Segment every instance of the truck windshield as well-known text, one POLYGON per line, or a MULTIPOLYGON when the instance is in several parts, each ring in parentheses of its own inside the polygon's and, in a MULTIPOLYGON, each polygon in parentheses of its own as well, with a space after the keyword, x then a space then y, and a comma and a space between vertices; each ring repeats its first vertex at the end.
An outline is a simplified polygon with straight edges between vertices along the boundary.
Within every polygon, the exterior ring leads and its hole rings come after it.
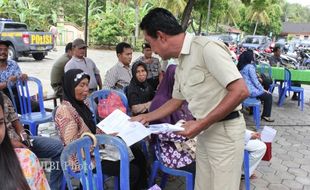
POLYGON ((4 30, 9 31, 13 30, 16 31, 16 30, 19 31, 27 31, 27 25, 18 23, 5 23, 4 28, 4 30))

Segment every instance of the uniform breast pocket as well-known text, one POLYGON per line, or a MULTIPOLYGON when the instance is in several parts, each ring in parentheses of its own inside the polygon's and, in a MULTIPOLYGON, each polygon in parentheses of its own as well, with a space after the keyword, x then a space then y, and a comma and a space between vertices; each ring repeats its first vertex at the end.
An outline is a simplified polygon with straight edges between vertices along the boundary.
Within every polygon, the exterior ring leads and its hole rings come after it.
POLYGON ((194 96, 200 96, 200 94, 202 91, 206 76, 205 76, 204 72, 198 70, 194 70, 196 71, 190 74, 189 75, 189 76, 184 89, 184 93, 188 96, 186 97, 192 98, 194 96))

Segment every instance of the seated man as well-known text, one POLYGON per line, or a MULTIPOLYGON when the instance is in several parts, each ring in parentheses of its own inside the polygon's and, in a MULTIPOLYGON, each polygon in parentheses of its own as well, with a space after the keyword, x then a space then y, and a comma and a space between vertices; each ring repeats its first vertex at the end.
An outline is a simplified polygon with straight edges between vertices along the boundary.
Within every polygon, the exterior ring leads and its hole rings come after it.
POLYGON ((245 138, 245 151, 246 149, 249 153, 249 174, 251 177, 252 178, 256 178, 254 172, 260 162, 265 154, 266 150, 266 144, 260 140, 259 141, 260 135, 261 134, 253 131, 247 130, 246 129, 245 138))
POLYGON ((131 80, 132 76, 130 64, 132 59, 132 55, 133 51, 131 47, 128 43, 122 42, 116 46, 116 52, 118 59, 118 63, 108 70, 105 76, 105 79, 103 87, 105 89, 111 89, 122 90, 125 88, 124 87, 128 86, 131 80))
POLYGON ((4 93, 0 92, 3 97, 4 101, 4 118, 9 137, 14 148, 28 148, 35 153, 38 158, 51 158, 51 165, 52 169, 49 183, 52 190, 59 190, 61 186, 62 175, 63 176, 60 164, 60 156, 62 152, 63 148, 61 141, 56 139, 38 136, 32 136, 33 141, 34 142, 30 143, 28 134, 25 131, 18 118, 18 116, 15 112, 12 103, 8 97, 4 93))
MULTIPOLYGON (((28 77, 27 74, 22 73, 20 68, 17 63, 13 60, 8 59, 8 54, 9 42, 0 40, 0 90, 2 90, 4 94, 6 94, 8 97, 13 98, 14 97, 11 97, 8 89, 7 86, 9 82, 13 82, 13 83, 20 79, 23 80, 27 80, 28 77)), ((17 89, 18 88, 14 87, 12 89, 17 108, 17 112, 21 114, 20 106, 17 89)), ((40 110, 39 105, 36 101, 31 101, 31 105, 33 113, 34 112, 39 112, 40 110)))
POLYGON ((67 44, 65 48, 65 54, 64 54, 56 60, 56 61, 53 65, 51 72, 50 78, 51 82, 51 86, 53 89, 55 93, 55 95, 60 96, 62 96, 62 78, 64 74, 64 68, 66 64, 72 57, 73 52, 72 51, 72 44, 71 42, 67 44))

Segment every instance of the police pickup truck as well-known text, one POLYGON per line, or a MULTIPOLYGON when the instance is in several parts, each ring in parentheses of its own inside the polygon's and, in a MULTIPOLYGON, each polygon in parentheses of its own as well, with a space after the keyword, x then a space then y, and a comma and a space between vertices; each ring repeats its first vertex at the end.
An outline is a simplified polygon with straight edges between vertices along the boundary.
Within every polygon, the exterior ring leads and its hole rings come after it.
POLYGON ((4 40, 10 42, 9 51, 9 58, 12 59, 17 60, 19 57, 32 55, 35 60, 42 60, 47 54, 47 52, 53 49, 53 38, 52 33, 48 32, 32 32, 28 31, 27 25, 23 23, 18 22, 14 22, 8 19, 0 19, 0 40, 4 40))

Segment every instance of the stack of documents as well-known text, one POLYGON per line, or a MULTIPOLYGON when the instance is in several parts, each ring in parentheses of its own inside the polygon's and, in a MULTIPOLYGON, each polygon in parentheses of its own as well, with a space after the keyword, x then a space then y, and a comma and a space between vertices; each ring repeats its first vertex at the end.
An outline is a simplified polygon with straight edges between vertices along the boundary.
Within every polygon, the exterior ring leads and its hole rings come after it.
POLYGON ((143 139, 149 135, 153 133, 173 132, 178 131, 183 131, 184 129, 181 122, 174 125, 169 124, 165 123, 161 124, 151 125, 147 128, 142 124, 138 122, 133 122, 129 121, 130 117, 118 109, 112 112, 112 113, 99 123, 97 125, 104 133, 109 134, 115 134, 123 139, 127 145, 128 146, 130 146, 135 143, 143 139))

